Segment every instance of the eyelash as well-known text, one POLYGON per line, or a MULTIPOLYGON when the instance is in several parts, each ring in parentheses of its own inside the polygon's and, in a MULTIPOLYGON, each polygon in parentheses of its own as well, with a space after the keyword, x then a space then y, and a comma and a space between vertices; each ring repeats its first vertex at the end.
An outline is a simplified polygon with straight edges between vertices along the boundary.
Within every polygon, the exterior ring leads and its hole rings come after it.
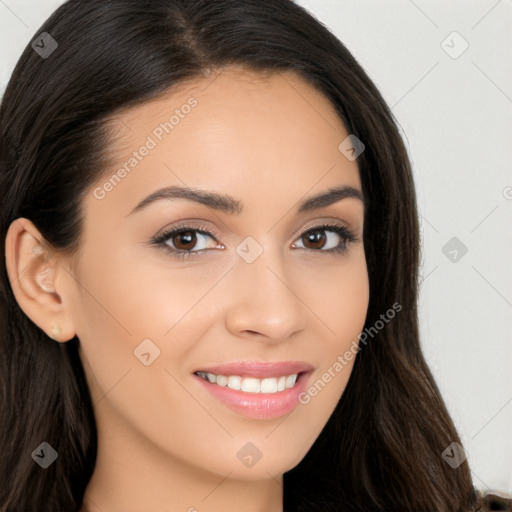
MULTIPOLYGON (((210 232, 205 226, 200 226, 196 228, 184 225, 185 226, 176 226, 164 232, 151 240, 150 243, 161 247, 173 256, 184 259, 191 257, 193 255, 199 255, 212 249, 205 249, 197 251, 180 250, 171 248, 166 242, 170 238, 184 232, 194 232, 209 236, 217 241, 217 234, 210 232)), ((337 247, 325 250, 319 249, 303 249, 309 252, 319 252, 334 256, 344 254, 348 249, 348 245, 359 240, 352 231, 345 226, 340 224, 330 223, 312 227, 303 232, 299 239, 310 232, 321 231, 330 231, 339 235, 344 241, 337 247)))

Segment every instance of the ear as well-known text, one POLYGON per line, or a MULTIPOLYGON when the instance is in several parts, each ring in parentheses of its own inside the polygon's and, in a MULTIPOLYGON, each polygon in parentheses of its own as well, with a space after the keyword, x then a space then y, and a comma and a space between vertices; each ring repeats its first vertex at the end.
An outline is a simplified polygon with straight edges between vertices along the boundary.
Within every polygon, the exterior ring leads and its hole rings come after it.
POLYGON ((25 218, 19 218, 11 223, 6 235, 5 246, 6 267, 12 290, 19 305, 26 315, 51 338, 59 342, 68 341, 76 335, 69 308, 69 302, 64 294, 64 284, 67 272, 61 264, 61 256, 58 252, 51 249, 32 222, 25 218))

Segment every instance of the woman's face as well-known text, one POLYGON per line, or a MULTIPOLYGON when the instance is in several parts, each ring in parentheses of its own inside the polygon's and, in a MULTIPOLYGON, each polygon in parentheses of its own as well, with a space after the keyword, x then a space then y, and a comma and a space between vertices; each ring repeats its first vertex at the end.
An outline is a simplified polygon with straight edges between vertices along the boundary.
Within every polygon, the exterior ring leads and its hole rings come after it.
MULTIPOLYGON (((69 312, 80 343, 80 352, 92 396, 100 441, 99 460, 103 450, 121 450, 128 441, 134 462, 157 452, 159 461, 245 480, 265 478, 285 472, 299 463, 320 433, 344 391, 355 360, 343 356, 355 347, 367 313, 369 287, 363 242, 364 207, 360 198, 337 196, 330 201, 306 202, 336 186, 362 190, 356 161, 345 156, 338 146, 349 136, 328 100, 292 73, 279 73, 267 78, 229 67, 216 78, 192 81, 155 101, 121 112, 112 123, 116 135, 112 143, 114 159, 108 176, 91 188, 85 199, 85 229, 80 252, 69 267, 73 274, 66 283, 69 312), (263 363, 289 362, 309 365, 310 372, 300 377, 292 389, 261 395, 248 391, 232 391, 205 380, 194 373, 218 365, 247 361, 263 363), (182 197, 156 199, 136 208, 152 193, 170 187, 187 187, 203 198, 215 193, 225 198, 203 202, 182 197), (186 228, 182 234, 160 236, 174 228, 186 228), (336 226, 349 231, 357 240, 350 241, 336 226), (327 223, 335 228, 314 229, 327 223)), ((225 369, 216 373, 225 375, 234 387, 251 373, 246 369, 225 369)), ((263 368, 264 391, 287 382, 263 368)), ((277 368, 276 372, 284 377, 307 368, 277 368)), ((259 381, 249 380, 246 385, 261 385, 259 381)))

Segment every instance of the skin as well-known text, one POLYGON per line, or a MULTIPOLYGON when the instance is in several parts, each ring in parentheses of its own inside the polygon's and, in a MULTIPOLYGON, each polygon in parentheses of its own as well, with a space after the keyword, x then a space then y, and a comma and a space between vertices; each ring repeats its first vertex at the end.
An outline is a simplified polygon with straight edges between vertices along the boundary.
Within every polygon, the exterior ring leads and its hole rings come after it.
POLYGON ((300 462, 322 430, 343 393, 354 364, 354 358, 307 404, 299 404, 291 414, 274 419, 249 419, 234 412, 204 390, 191 373, 201 366, 237 360, 306 361, 316 368, 308 381, 312 385, 348 350, 364 326, 370 294, 363 241, 364 204, 357 198, 346 198, 319 209, 296 214, 298 202, 336 186, 349 185, 362 190, 356 161, 347 159, 337 147, 349 135, 327 98, 290 71, 266 76, 228 67, 217 76, 184 83, 157 99, 118 114, 112 124, 112 173, 121 167, 159 125, 193 96, 198 105, 118 184, 100 200, 90 190, 85 199, 85 225, 79 253, 73 256, 51 251, 34 225, 27 219, 18 219, 11 224, 6 241, 7 267, 16 298, 25 313, 48 334, 54 322, 60 325, 59 343, 77 336, 94 407, 99 441, 96 469, 88 486, 81 512, 187 511, 192 512, 281 512, 283 498, 282 475, 300 462), (133 208, 156 189, 172 185, 184 185, 227 194, 243 202, 243 213, 231 215, 185 199, 160 200, 129 216, 133 208), (180 220, 197 230, 204 226, 220 235, 215 239, 198 234, 194 244, 175 236, 166 240, 169 247, 212 250, 182 260, 147 242, 180 220), (332 255, 321 251, 344 242, 343 238, 330 230, 318 232, 326 238, 315 245, 304 234, 326 221, 344 224, 358 237, 344 252, 332 255), (250 265, 235 250, 248 235, 257 241, 264 251, 250 265), (160 356, 146 367, 133 352, 147 337, 160 349, 160 356), (241 463, 236 454, 249 441, 263 454, 251 468, 241 463))

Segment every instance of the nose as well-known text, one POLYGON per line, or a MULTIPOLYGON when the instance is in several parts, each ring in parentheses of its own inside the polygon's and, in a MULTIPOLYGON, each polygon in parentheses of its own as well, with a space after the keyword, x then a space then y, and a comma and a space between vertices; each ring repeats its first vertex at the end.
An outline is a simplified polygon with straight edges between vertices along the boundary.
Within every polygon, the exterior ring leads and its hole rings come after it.
POLYGON ((307 323, 307 317, 308 311, 303 298, 298 296, 294 283, 299 275, 299 271, 290 267, 286 268, 281 255, 273 253, 269 250, 265 250, 253 263, 248 263, 242 258, 237 258, 227 285, 229 289, 229 302, 226 314, 226 327, 236 337, 251 337, 258 335, 270 342, 278 342, 286 339, 296 332, 303 330, 307 323))

